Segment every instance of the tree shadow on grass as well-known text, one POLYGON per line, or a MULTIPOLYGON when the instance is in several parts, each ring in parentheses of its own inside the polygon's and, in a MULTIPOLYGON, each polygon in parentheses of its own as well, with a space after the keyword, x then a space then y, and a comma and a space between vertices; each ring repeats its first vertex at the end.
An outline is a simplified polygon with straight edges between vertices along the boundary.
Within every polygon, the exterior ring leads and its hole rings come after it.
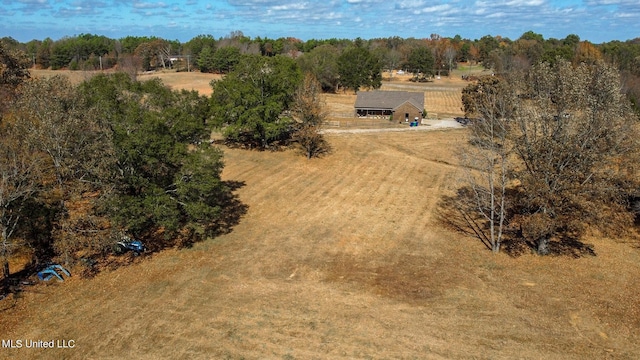
POLYGON ((230 233, 233 229, 247 212, 249 207, 245 204, 241 202, 235 191, 247 185, 244 181, 227 180, 222 182, 229 190, 221 197, 221 208, 222 206, 221 216, 212 225, 209 230, 211 236, 218 236, 230 233))
POLYGON ((439 222, 449 229, 469 237, 475 238, 481 242, 489 251, 491 247, 490 241, 486 234, 487 228, 487 224, 479 218, 478 214, 474 210, 473 206, 469 199, 468 188, 462 188, 457 190, 456 195, 452 196, 443 196, 440 200, 437 207, 437 218, 439 222))
POLYGON ((597 255, 592 244, 586 243, 574 238, 565 238, 558 241, 551 241, 549 246, 550 248, 550 255, 569 256, 575 258, 579 258, 587 256, 595 256, 597 255))
MULTIPOLYGON (((34 262, 26 265, 23 269, 13 274, 8 278, 0 280, 1 287, 0 290, 0 312, 9 310, 17 305, 17 300, 21 298, 23 293, 27 291, 28 287, 35 284, 29 279, 36 273, 44 267, 43 265, 39 265, 34 262)), ((33 290, 28 290, 32 292, 38 292, 33 290)))
MULTIPOLYGON (((590 244, 583 242, 578 239, 570 237, 565 237, 560 239, 556 238, 549 241, 548 246, 548 252, 547 256, 564 256, 574 258, 580 258, 588 256, 595 256, 597 255, 592 244, 590 244)), ((506 238, 502 244, 502 250, 511 256, 516 257, 526 254, 536 254, 537 245, 533 242, 528 240, 521 236, 513 236, 515 237, 506 238)))
MULTIPOLYGON (((447 228, 463 235, 477 239, 491 252, 491 245, 489 235, 489 223, 478 212, 470 189, 464 187, 457 190, 456 194, 452 196, 443 196, 438 204, 437 211, 437 220, 447 228)), ((506 225, 503 231, 503 238, 501 244, 501 251, 513 257, 517 257, 529 253, 536 253, 537 244, 524 236, 517 223, 508 221, 514 217, 507 213, 505 220, 506 225)), ((548 256, 566 256, 576 258, 587 256, 597 256, 592 244, 582 242, 579 238, 568 233, 555 235, 548 243, 548 256)))

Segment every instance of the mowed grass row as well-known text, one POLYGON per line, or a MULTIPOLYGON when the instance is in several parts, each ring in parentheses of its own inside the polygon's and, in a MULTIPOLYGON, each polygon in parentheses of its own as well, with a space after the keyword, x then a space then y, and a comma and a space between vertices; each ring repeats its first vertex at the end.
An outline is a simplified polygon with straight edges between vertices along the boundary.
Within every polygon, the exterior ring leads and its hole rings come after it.
MULTIPOLYGON (((425 87, 425 108, 429 117, 446 118, 450 118, 464 115, 460 89, 442 90, 433 90, 425 87)), ((339 118, 344 117, 348 118, 350 117, 356 119, 353 115, 356 96, 352 94, 324 94, 323 99, 328 104, 327 108, 329 116, 339 118)))
POLYGON ((460 116, 464 115, 460 91, 427 91, 425 94, 425 107, 429 115, 433 113, 438 114, 438 118, 444 118, 460 116))
POLYGON ((75 349, 2 349, 2 356, 19 359, 118 359, 122 358, 265 359, 351 359, 358 358, 497 359, 518 358, 531 359, 638 358, 640 341, 637 293, 640 278, 640 256, 627 245, 594 238, 597 257, 581 259, 493 256, 475 240, 444 229, 438 220, 437 201, 458 186, 456 151, 465 141, 465 130, 423 132, 328 135, 333 153, 310 162, 294 151, 265 152, 225 149, 224 179, 242 184, 237 192, 249 210, 231 233, 199 243, 188 249, 172 250, 139 259, 138 263, 86 280, 40 286, 27 293, 17 307, 1 314, 5 339, 75 339, 75 349))
MULTIPOLYGON (((421 349, 430 337, 422 330, 403 331, 404 324, 388 317, 397 333, 393 338, 385 335, 386 327, 373 314, 389 306, 387 297, 405 299, 405 293, 389 294, 394 275, 381 274, 382 280, 377 279, 376 268, 385 269, 408 249, 415 251, 434 239, 427 230, 430 213, 423 210, 422 190, 442 185, 441 179, 434 184, 424 183, 423 174, 428 161, 415 159, 413 154, 433 145, 421 144, 416 137, 416 148, 398 148, 392 143, 380 147, 380 141, 390 141, 388 135, 333 138, 334 153, 317 161, 307 161, 293 151, 274 153, 226 149, 225 179, 245 183, 239 190, 240 197, 249 207, 248 213, 232 233, 180 252, 170 251, 108 275, 104 274, 84 283, 64 284, 42 297, 36 295, 32 300, 47 308, 40 318, 30 317, 13 332, 37 337, 45 333, 74 338, 85 350, 72 352, 73 357, 116 357, 126 354, 150 358, 196 356, 207 358, 255 358, 291 355, 297 358, 352 358, 397 353, 399 343, 410 349, 421 349), (67 294, 64 301, 53 294, 63 288, 67 294), (68 322, 76 318, 87 319, 82 322, 68 322)), ((53 358, 63 353, 55 351, 42 354, 53 358)))

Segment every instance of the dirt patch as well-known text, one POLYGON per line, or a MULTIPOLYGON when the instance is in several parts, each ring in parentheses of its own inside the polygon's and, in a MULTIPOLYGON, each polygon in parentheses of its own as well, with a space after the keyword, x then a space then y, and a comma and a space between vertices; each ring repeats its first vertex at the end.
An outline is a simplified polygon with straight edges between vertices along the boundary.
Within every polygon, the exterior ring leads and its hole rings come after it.
POLYGON ((331 256, 331 261, 325 264, 328 282, 345 282, 356 288, 369 291, 375 295, 413 305, 429 306, 443 297, 449 289, 455 288, 466 282, 462 271, 454 271, 448 266, 442 263, 443 259, 433 259, 422 254, 415 254, 401 252, 388 258, 377 259, 365 258, 360 258, 347 254, 338 254, 331 256))

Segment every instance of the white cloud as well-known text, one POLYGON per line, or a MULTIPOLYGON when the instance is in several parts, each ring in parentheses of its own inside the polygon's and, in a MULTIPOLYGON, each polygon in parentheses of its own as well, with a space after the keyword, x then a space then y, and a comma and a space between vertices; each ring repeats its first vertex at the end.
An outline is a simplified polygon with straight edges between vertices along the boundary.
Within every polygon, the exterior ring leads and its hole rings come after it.
POLYGON ((424 8, 420 10, 419 9, 419 13, 439 13, 447 11, 451 9, 451 6, 447 4, 439 4, 441 5, 437 5, 424 8))
POLYGON ((421 7, 426 6, 427 2, 423 0, 405 0, 400 2, 396 5, 397 10, 398 9, 409 9, 421 7))
POLYGON ((618 18, 622 18, 631 19, 636 18, 640 19, 640 13, 619 13, 614 16, 618 18))
POLYGON ((97 15, 101 13, 101 11, 97 11, 96 9, 78 6, 71 8, 60 8, 54 15, 55 17, 68 18, 83 16, 92 15, 97 15))
POLYGON ((587 3, 590 6, 599 6, 620 5, 630 5, 628 6, 634 5, 638 6, 638 2, 634 0, 588 0, 587 3))
MULTIPOLYGON (((179 27, 170 25, 174 30, 180 28, 180 33, 196 35, 204 33, 220 36, 234 30, 240 30, 251 36, 296 36, 302 38, 359 37, 366 38, 392 36, 420 38, 434 32, 448 37, 459 33, 462 37, 477 38, 488 34, 499 35, 515 39, 528 30, 540 33, 546 38, 562 38, 571 33, 578 34, 581 38, 596 42, 602 39, 615 38, 624 40, 639 36, 637 29, 640 18, 640 0, 496 0, 276 0, 113 0, 0 0, 0 28, 9 36, 19 37, 27 31, 39 27, 43 38, 55 33, 73 35, 76 27, 82 28, 84 33, 107 28, 99 24, 114 23, 120 24, 107 30, 112 33, 116 31, 144 34, 144 29, 153 29, 161 36, 161 31, 174 21, 181 18, 179 27), (66 21, 54 21, 63 16, 66 21)), ((169 39, 176 36, 172 33, 168 33, 169 39)))
POLYGON ((510 6, 520 7, 521 6, 540 6, 544 4, 546 2, 543 0, 513 0, 506 2, 505 5, 510 6))
POLYGON ((370 5, 377 4, 385 1, 383 0, 347 0, 348 5, 349 4, 356 5, 370 5))
POLYGON ((507 14, 503 12, 496 12, 491 14, 490 14, 486 17, 489 18, 502 18, 506 16, 507 16, 507 14))
POLYGON ((154 3, 148 2, 134 2, 133 7, 137 9, 152 9, 165 8, 169 5, 167 5, 163 2, 154 3))
POLYGON ((306 3, 292 3, 294 4, 279 5, 271 7, 272 10, 280 11, 297 10, 303 10, 308 8, 308 4, 306 3))
POLYGON ((227 3, 233 6, 273 6, 277 5, 281 3, 281 1, 273 0, 227 0, 227 3))

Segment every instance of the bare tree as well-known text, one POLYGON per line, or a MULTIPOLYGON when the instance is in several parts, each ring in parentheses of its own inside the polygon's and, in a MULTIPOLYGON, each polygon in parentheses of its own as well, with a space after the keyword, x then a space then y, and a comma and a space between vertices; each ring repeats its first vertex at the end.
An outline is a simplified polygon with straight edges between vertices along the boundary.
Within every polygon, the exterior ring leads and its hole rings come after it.
POLYGON ((122 54, 118 60, 118 69, 123 72, 129 75, 132 80, 136 80, 138 72, 142 69, 142 65, 143 61, 140 57, 134 55, 128 54, 122 54))
POLYGON ((157 49, 158 56, 161 63, 164 69, 166 69, 166 65, 167 63, 171 63, 171 45, 167 42, 163 42, 158 44, 157 49))
POLYGON ((0 42, 0 116, 6 108, 8 104, 12 103, 15 99, 16 90, 19 86, 21 84, 31 76, 28 69, 29 63, 24 53, 20 51, 13 51, 7 48, 1 40, 0 42))
POLYGON ((506 224, 513 230, 514 239, 534 249, 537 253, 564 252, 576 255, 594 252, 580 241, 589 228, 611 234, 632 227, 634 215, 629 209, 629 198, 637 193, 639 185, 636 166, 639 157, 637 116, 630 111, 628 103, 622 93, 617 70, 601 63, 575 65, 560 59, 554 65, 538 64, 522 74, 514 73, 507 79, 496 77, 483 78, 463 90, 463 103, 467 114, 477 118, 471 121, 470 139, 473 146, 465 156, 465 164, 472 169, 468 171, 468 190, 458 193, 464 209, 474 208, 475 217, 467 221, 494 251, 499 251, 506 224))
POLYGON ((445 49, 444 56, 447 62, 448 66, 449 73, 448 74, 449 78, 451 76, 451 72, 453 65, 454 62, 456 58, 457 52, 455 48, 450 45, 445 49))
POLYGON ((308 159, 319 155, 328 150, 328 145, 320 131, 323 123, 327 116, 324 109, 324 105, 320 97, 322 90, 322 86, 316 78, 311 73, 307 73, 302 84, 297 90, 294 103, 292 107, 292 114, 296 123, 293 138, 300 146, 308 159))
POLYGON ((42 172, 50 175, 51 181, 43 182, 43 194, 46 193, 46 202, 57 215, 52 219, 53 245, 57 252, 65 256, 65 262, 69 261, 73 247, 70 239, 81 239, 76 230, 90 230, 90 213, 84 213, 82 219, 70 216, 67 201, 73 198, 77 199, 82 197, 82 193, 99 189, 101 178, 106 177, 106 170, 113 159, 111 141, 107 137, 108 132, 103 130, 99 122, 99 117, 84 107, 76 90, 65 76, 56 76, 49 78, 33 80, 23 86, 20 97, 13 106, 12 111, 17 122, 26 128, 24 143, 48 158, 47 165, 42 172))
POLYGON ((10 276, 9 259, 12 253, 19 245, 13 237, 15 231, 21 223, 23 206, 34 194, 38 188, 36 179, 39 168, 41 158, 24 143, 24 128, 15 125, 15 118, 4 112, 15 100, 19 87, 29 77, 28 64, 22 53, 12 52, 5 48, 4 44, 0 40, 0 182, 0 263, 2 267, 2 276, 5 280, 10 276))
MULTIPOLYGON (((465 112, 474 118, 470 127, 469 142, 473 146, 462 153, 463 162, 466 166, 466 179, 469 190, 466 194, 469 202, 473 203, 477 214, 482 222, 487 224, 486 228, 480 225, 475 231, 482 236, 486 244, 494 252, 499 252, 501 246, 507 214, 507 187, 509 183, 509 159, 512 145, 508 137, 511 124, 514 115, 516 99, 507 82, 496 77, 483 77, 475 84, 469 85, 463 92, 465 112)), ((471 226, 475 226, 479 222, 472 222, 471 226)))

